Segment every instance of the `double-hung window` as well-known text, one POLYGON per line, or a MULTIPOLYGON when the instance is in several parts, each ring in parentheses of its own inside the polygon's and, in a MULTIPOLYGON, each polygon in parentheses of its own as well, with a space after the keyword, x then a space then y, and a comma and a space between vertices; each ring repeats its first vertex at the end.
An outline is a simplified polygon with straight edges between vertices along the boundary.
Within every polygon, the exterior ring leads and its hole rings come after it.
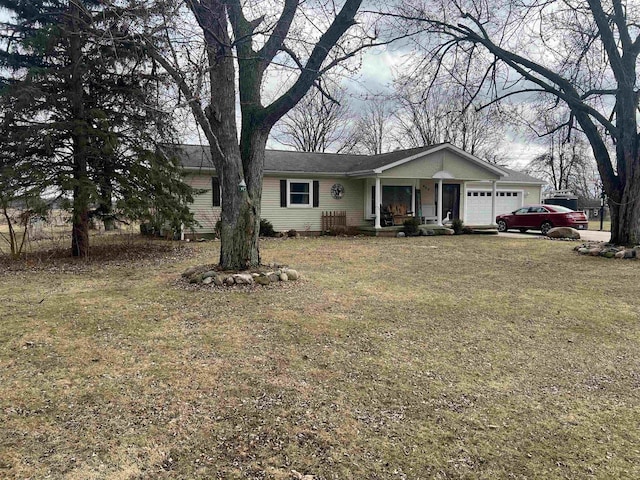
POLYGON ((314 208, 319 207, 319 197, 320 189, 318 180, 282 179, 280 182, 280 207, 285 208, 314 208))
POLYGON ((288 192, 287 203, 289 207, 312 207, 313 189, 313 182, 305 180, 288 180, 288 192))

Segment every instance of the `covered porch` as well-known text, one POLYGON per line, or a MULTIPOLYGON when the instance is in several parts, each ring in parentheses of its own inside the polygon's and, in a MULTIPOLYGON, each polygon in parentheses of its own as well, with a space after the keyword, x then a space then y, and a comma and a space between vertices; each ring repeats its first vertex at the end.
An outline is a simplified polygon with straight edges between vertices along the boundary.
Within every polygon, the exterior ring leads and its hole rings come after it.
MULTIPOLYGON (((366 215, 372 223, 372 227, 377 230, 393 227, 401 227, 406 219, 417 218, 421 225, 433 225, 441 227, 449 225, 456 219, 464 220, 469 206, 467 202, 475 200, 467 194, 467 180, 456 179, 453 175, 445 171, 439 171, 431 178, 412 179, 408 178, 386 178, 378 176, 366 180, 368 187, 366 215)), ((490 181, 486 194, 491 203, 490 221, 468 225, 475 227, 495 227, 495 217, 497 213, 497 179, 490 181)))

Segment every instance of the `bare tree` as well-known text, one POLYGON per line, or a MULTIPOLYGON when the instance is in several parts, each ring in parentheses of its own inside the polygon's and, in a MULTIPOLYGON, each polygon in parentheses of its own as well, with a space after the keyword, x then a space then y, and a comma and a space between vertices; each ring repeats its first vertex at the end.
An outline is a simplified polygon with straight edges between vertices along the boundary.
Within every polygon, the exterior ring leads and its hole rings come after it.
POLYGON ((221 241, 220 266, 229 269, 242 269, 260 264, 258 240, 265 150, 267 140, 272 127, 300 101, 327 71, 339 66, 375 41, 356 17, 363 0, 347 0, 343 2, 308 2, 301 0, 285 0, 281 2, 244 2, 240 0, 185 0, 185 4, 199 27, 204 50, 205 67, 195 73, 184 69, 185 64, 198 65, 193 53, 192 31, 182 32, 167 30, 165 36, 169 49, 159 48, 156 39, 148 38, 147 43, 156 58, 175 80, 190 107, 209 144, 213 162, 222 186, 221 241), (266 82, 275 71, 279 76, 277 88, 269 90, 266 82), (192 47, 183 49, 175 39, 178 34, 183 35, 192 47), (201 85, 209 82, 209 97, 201 96, 201 85), (240 107, 240 124, 236 124, 236 106, 238 99, 240 107))
POLYGON ((578 139, 567 140, 562 136, 562 132, 559 131, 549 137, 549 151, 535 157, 526 167, 526 172, 544 179, 556 190, 570 190, 575 191, 578 185, 582 191, 582 179, 588 172, 590 161, 586 144, 578 139))
POLYGON ((431 84, 431 88, 414 83, 409 79, 397 82, 396 99, 399 107, 393 114, 397 124, 396 142, 403 148, 449 142, 473 154, 493 163, 505 163, 501 148, 504 135, 502 119, 496 108, 478 109, 465 98, 465 90, 459 86, 440 82, 437 87, 431 84))
POLYGON ((612 242, 620 244, 640 244, 640 164, 637 109, 640 96, 638 90, 637 62, 640 51, 640 11, 636 8, 628 8, 622 0, 599 1, 595 0, 492 2, 481 0, 455 0, 440 3, 414 2, 402 4, 402 14, 390 14, 411 23, 425 34, 422 45, 427 53, 425 63, 436 63, 440 70, 450 73, 469 90, 472 100, 491 93, 494 103, 518 95, 536 96, 551 107, 563 104, 569 111, 564 123, 569 129, 578 128, 588 138, 609 202, 612 221, 612 242), (615 145, 615 153, 607 149, 607 136, 615 145))
POLYGON ((292 147, 299 151, 312 152, 348 152, 353 148, 354 138, 352 134, 353 128, 353 119, 343 91, 336 93, 313 89, 291 110, 276 124, 272 136, 281 144, 292 147))
POLYGON ((385 153, 390 149, 390 145, 393 134, 393 121, 391 113, 392 106, 389 100, 383 97, 377 97, 367 101, 363 110, 359 118, 356 123, 354 143, 355 143, 354 150, 360 153, 374 155, 385 153))

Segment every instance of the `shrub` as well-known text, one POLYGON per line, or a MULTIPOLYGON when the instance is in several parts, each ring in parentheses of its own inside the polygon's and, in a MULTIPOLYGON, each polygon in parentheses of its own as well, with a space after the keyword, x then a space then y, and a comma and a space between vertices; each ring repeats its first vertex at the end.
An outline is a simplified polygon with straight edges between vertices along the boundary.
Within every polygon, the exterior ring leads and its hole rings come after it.
POLYGON ((457 218, 452 221, 451 227, 456 235, 459 235, 465 232, 463 230, 464 226, 463 222, 461 219, 457 218))
POLYGON ((271 222, 269 220, 265 219, 261 219, 260 222, 260 231, 259 235, 262 237, 275 237, 276 233, 271 222))
POLYGON ((140 229, 141 235, 146 236, 153 236, 155 233, 155 229, 153 225, 149 222, 145 222, 140 224, 140 229))
POLYGON ((465 234, 473 234, 474 232, 474 231, 471 227, 465 226, 462 229, 462 233, 465 234))
POLYGON ((404 227, 403 230, 406 235, 409 236, 417 235, 419 231, 419 227, 420 223, 419 219, 415 217, 412 217, 412 218, 405 220, 403 224, 404 227))
POLYGON ((298 234, 296 230, 295 229, 291 229, 287 232, 287 236, 290 237, 297 237, 298 234))
POLYGON ((348 231, 348 227, 341 225, 337 225, 335 226, 330 228, 326 233, 328 235, 332 236, 336 236, 347 235, 348 231))

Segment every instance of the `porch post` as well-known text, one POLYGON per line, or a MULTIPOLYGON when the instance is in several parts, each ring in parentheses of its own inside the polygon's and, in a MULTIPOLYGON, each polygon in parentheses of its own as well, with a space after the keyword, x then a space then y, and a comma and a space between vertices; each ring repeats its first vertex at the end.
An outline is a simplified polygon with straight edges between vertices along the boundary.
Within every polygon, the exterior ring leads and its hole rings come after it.
POLYGON ((438 181, 438 195, 437 216, 437 221, 439 226, 442 226, 442 214, 443 184, 443 180, 441 177, 438 181))
POLYGON ((375 226, 374 224, 375 229, 381 229, 381 207, 380 209, 381 203, 381 185, 380 178, 376 176, 375 191, 375 226))
POLYGON ((492 181, 492 202, 491 225, 494 226, 496 225, 495 221, 496 215, 497 192, 497 181, 493 180, 495 181, 492 181))
POLYGON ((412 189, 411 208, 414 217, 417 217, 418 213, 418 211, 416 203, 416 181, 414 180, 412 189))
POLYGON ((467 220, 467 190, 466 181, 463 181, 462 184, 462 193, 461 191, 462 199, 461 198, 462 211, 463 213, 461 218, 465 224, 467 220))

